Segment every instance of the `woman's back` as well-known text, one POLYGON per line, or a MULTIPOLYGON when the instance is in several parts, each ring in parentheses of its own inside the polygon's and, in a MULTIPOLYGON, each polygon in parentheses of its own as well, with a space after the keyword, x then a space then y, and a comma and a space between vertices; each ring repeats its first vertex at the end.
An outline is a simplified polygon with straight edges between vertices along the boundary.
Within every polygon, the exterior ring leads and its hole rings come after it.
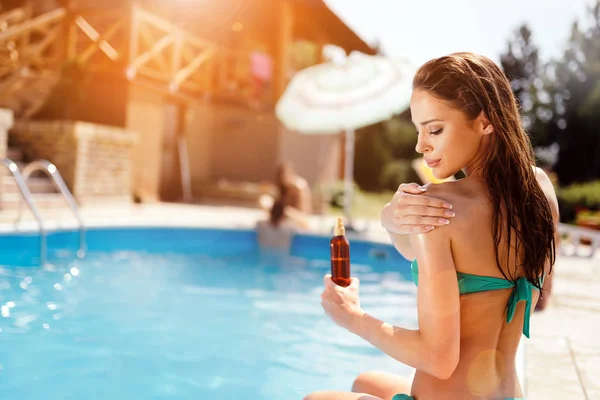
MULTIPOLYGON (((452 376, 444 381, 424 373, 417 372, 413 384, 413 393, 417 399, 467 399, 519 397, 521 392, 515 369, 515 356, 523 330, 526 305, 524 301, 518 302, 511 322, 507 324, 507 306, 513 293, 513 289, 488 290, 460 295, 460 356, 459 363, 452 376)), ((477 179, 467 179, 429 186, 428 193, 451 203, 456 214, 450 225, 436 229, 448 229, 451 239, 451 250, 457 272, 465 274, 506 279, 496 264, 496 246, 492 232, 492 206, 485 188, 477 179)), ((523 276, 515 266, 515 237, 513 233, 511 257, 506 257, 507 238, 501 238, 499 255, 501 267, 505 275, 513 280, 523 276)), ((540 293, 536 290, 532 290, 531 310, 535 307, 540 293)))

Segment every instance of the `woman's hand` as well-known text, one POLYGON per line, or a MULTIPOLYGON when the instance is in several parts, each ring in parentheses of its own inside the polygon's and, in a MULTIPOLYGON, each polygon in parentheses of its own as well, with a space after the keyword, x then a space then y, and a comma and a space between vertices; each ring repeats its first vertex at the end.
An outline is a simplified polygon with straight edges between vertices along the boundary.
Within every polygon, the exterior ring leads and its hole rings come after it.
POLYGON ((329 273, 324 278, 324 283, 325 289, 321 296, 321 303, 325 312, 337 325, 346 329, 352 331, 358 321, 363 317, 364 313, 360 306, 359 295, 359 278, 351 277, 351 284, 347 287, 341 287, 333 282, 329 273))
POLYGON ((424 195, 427 189, 415 183, 401 184, 398 190, 394 195, 391 201, 384 206, 381 215, 381 221, 382 225, 389 233, 400 234, 408 234, 425 233, 431 231, 434 227, 448 224, 454 213, 450 209, 453 207, 448 203, 440 199, 424 195))

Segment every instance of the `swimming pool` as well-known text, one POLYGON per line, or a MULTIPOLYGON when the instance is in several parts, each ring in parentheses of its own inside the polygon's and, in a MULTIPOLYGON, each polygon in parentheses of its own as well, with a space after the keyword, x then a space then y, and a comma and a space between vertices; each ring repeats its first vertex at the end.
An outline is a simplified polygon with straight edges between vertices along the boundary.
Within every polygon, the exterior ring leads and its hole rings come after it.
MULTIPOLYGON (((83 261, 75 258, 78 241, 78 232, 53 233, 48 237, 49 263, 43 268, 37 266, 38 237, 33 234, 0 234, 0 305, 0 399, 214 399, 295 400, 312 391, 326 389, 349 390, 353 378, 363 370, 382 369, 408 375, 411 370, 373 348, 367 343, 336 326, 325 316, 320 305, 323 275, 329 271, 329 237, 301 236, 295 237, 290 255, 285 257, 262 253, 257 248, 255 234, 249 230, 166 228, 100 228, 87 231, 89 253, 83 261)), ((364 308, 379 318, 408 327, 416 327, 416 290, 409 277, 409 265, 391 246, 353 240, 351 244, 353 274, 361 279, 361 300, 364 308)))

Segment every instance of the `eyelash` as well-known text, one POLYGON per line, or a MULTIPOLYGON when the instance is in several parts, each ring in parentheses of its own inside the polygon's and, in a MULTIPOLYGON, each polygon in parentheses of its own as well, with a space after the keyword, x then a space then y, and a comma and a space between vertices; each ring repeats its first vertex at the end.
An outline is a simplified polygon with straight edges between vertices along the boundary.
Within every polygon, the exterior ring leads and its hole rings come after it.
MULTIPOLYGON (((434 131, 428 132, 433 135, 438 135, 442 133, 443 129, 444 128, 441 128, 436 131, 434 131)), ((419 133, 419 131, 417 131, 416 130, 415 135, 418 135, 419 133)))

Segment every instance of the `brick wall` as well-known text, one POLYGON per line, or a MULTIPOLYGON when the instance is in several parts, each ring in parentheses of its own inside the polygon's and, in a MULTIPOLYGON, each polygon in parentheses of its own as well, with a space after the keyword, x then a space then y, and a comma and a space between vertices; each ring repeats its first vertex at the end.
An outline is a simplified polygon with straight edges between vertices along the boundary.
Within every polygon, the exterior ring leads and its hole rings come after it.
POLYGON ((138 136, 132 132, 121 128, 81 122, 49 121, 19 122, 10 131, 10 141, 20 148, 28 161, 45 159, 55 164, 63 179, 79 203, 110 197, 132 200, 132 170, 133 150, 138 136))

